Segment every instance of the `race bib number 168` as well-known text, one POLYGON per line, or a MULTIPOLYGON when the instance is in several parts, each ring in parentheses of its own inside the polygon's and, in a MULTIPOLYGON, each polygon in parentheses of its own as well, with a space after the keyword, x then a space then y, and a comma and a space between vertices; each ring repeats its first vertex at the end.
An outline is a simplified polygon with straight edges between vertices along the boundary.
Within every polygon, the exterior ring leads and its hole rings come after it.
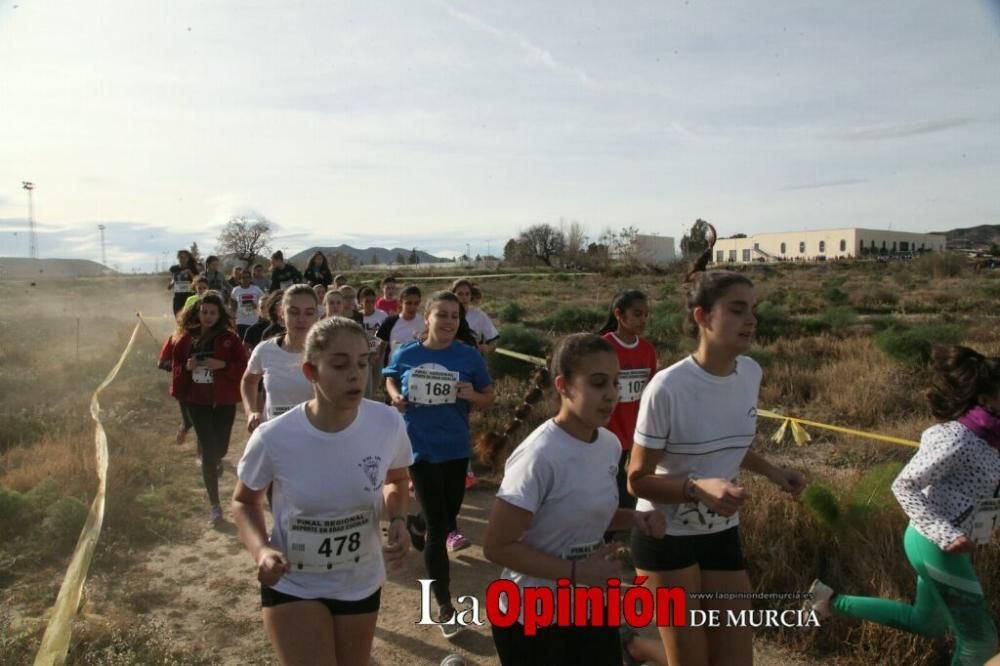
POLYGON ((457 398, 457 384, 459 380, 459 373, 445 370, 438 370, 419 367, 411 369, 408 380, 408 400, 414 404, 427 405, 454 404, 457 398))

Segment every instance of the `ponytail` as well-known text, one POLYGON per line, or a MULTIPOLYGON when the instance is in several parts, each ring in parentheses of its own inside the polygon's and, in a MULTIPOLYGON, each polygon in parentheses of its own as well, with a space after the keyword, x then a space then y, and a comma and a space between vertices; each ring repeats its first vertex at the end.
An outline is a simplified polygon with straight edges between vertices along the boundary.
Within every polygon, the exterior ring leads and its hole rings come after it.
POLYGON ((717 238, 717 232, 712 224, 706 223, 708 230, 706 234, 706 238, 707 244, 706 248, 698 258, 693 261, 689 270, 684 279, 685 284, 690 283, 695 275, 706 270, 707 266, 711 259, 717 238))
POLYGON ((493 467, 498 467, 505 456, 511 437, 528 417, 533 407, 544 396, 544 389, 548 387, 550 383, 549 372, 547 368, 542 367, 537 369, 532 378, 532 387, 523 398, 523 402, 514 410, 514 417, 502 432, 492 431, 482 433, 473 446, 473 450, 479 460, 493 467))

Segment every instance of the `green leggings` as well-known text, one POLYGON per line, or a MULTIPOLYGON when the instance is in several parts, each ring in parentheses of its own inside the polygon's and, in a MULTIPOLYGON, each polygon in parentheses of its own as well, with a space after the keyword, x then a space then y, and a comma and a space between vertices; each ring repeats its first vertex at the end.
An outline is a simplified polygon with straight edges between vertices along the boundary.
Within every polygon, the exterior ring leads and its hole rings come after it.
POLYGON ((997 652, 997 631, 990 614, 990 610, 968 554, 950 554, 943 551, 916 531, 912 526, 908 526, 904 535, 904 548, 909 561, 917 573, 916 599, 913 605, 882 599, 838 594, 832 598, 832 608, 840 613, 930 637, 942 636, 950 628, 957 642, 951 665, 981 666, 997 652))

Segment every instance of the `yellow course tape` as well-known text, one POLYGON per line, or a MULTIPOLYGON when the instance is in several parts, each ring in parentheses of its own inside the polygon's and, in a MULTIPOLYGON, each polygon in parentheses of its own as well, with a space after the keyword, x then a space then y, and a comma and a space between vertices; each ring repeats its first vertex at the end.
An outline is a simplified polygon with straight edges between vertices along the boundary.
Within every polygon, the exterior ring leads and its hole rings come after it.
POLYGON ((107 437, 100 418, 99 394, 114 380, 124 363, 136 340, 143 323, 141 319, 135 325, 129 341, 116 364, 91 396, 90 413, 95 422, 95 457, 98 480, 97 490, 55 603, 52 609, 48 624, 34 662, 35 666, 47 666, 63 664, 67 655, 71 633, 71 623, 80 603, 83 587, 101 530, 104 516, 108 459, 108 446, 107 437))
POLYGON ((772 438, 776 443, 782 441, 788 428, 791 428, 794 441, 800 446, 807 442, 811 441, 811 437, 801 426, 806 425, 859 437, 912 447, 919 447, 919 442, 896 437, 847 428, 779 414, 765 409, 758 409, 757 414, 762 417, 782 420, 783 422, 779 429, 772 438))
MULTIPOLYGON (((783 441, 787 431, 791 430, 795 443, 800 446, 810 441, 812 436, 801 426, 805 425, 864 438, 887 442, 912 447, 918 447, 919 443, 911 440, 873 433, 782 415, 766 409, 758 409, 757 415, 762 417, 781 420, 782 424, 772 438, 772 440, 779 443, 783 441)), ((500 348, 496 348, 495 352, 543 367, 547 365, 546 360, 541 358, 527 355, 500 348)))

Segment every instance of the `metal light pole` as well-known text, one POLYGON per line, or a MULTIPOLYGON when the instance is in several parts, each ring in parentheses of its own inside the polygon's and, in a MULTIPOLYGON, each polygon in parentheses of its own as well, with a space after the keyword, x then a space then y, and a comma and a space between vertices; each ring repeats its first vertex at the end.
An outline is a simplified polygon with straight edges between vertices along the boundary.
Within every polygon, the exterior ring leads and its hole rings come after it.
POLYGON ((105 241, 105 228, 106 228, 104 224, 99 224, 98 227, 100 231, 101 241, 101 251, 102 265, 107 266, 106 252, 105 241))
POLYGON ((33 259, 38 259, 37 239, 33 214, 33 194, 34 184, 29 181, 22 181, 22 188, 26 190, 28 195, 28 208, 29 230, 29 257, 33 259))

